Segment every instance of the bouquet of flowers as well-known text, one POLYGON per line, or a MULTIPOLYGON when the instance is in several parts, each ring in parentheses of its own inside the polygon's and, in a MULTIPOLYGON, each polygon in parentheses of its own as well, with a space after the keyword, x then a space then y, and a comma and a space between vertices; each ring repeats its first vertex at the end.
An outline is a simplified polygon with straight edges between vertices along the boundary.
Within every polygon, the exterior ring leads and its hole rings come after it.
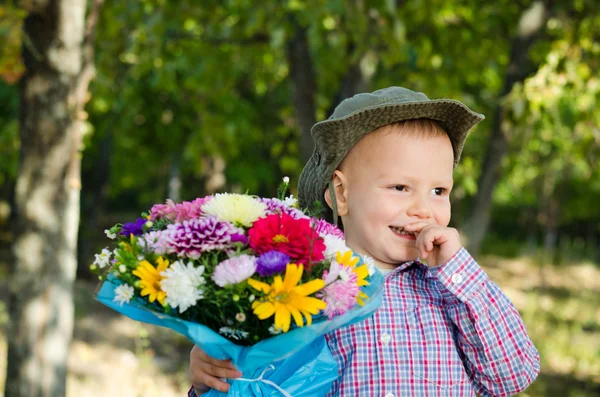
MULTIPOLYGON (((337 366, 325 343, 323 334, 370 316, 380 306, 382 278, 369 260, 353 253, 345 244, 342 231, 330 223, 310 217, 296 207, 293 197, 283 198, 287 184, 286 178, 278 198, 263 198, 242 194, 219 194, 195 199, 190 202, 158 204, 134 222, 116 225, 105 232, 115 243, 114 249, 104 248, 91 267, 104 280, 97 297, 101 302, 136 320, 168 327, 183 334, 214 358, 230 358, 243 374, 243 378, 233 381, 228 395, 277 395, 292 396, 325 394, 337 375, 337 366)), ((208 395, 224 395, 212 390, 208 395)))

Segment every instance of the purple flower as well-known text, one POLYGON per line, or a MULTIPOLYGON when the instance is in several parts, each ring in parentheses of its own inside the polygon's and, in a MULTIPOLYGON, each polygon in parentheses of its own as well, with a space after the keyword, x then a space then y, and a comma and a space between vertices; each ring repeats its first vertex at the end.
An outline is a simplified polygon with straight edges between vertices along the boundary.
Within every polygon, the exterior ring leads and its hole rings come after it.
POLYGON ((313 218, 313 222, 314 228, 317 233, 322 236, 329 235, 337 237, 344 239, 344 232, 334 225, 329 223, 322 219, 313 218))
POLYGON ((208 217, 204 218, 187 220, 180 223, 167 225, 164 238, 170 253, 175 253, 180 257, 185 257, 193 259, 198 259, 202 252, 214 250, 229 249, 232 244, 232 239, 238 242, 243 235, 243 231, 227 222, 218 221, 216 217, 208 217))
POLYGON ((128 237, 132 234, 135 236, 139 236, 143 234, 143 230, 144 226, 148 219, 142 218, 138 218, 135 222, 131 222, 125 223, 122 227, 120 234, 124 236, 128 237))
POLYGON ((258 200, 267 205, 266 215, 268 215, 285 213, 295 219, 301 219, 306 217, 303 212, 295 208, 289 206, 284 202, 276 198, 261 198, 258 200))
POLYGON ((287 255, 278 251, 273 250, 260 255, 257 262, 257 272, 262 276, 269 276, 274 274, 283 272, 286 268, 287 264, 290 263, 291 258, 287 255))

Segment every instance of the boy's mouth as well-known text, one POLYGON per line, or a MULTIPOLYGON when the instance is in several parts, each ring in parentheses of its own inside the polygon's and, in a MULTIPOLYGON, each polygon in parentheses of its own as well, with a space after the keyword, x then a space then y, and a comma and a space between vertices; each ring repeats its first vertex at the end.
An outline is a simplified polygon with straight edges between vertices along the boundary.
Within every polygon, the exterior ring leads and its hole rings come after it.
POLYGON ((390 229, 396 234, 402 236, 410 236, 414 238, 415 237, 415 233, 414 232, 406 231, 403 227, 395 226, 389 226, 390 229))

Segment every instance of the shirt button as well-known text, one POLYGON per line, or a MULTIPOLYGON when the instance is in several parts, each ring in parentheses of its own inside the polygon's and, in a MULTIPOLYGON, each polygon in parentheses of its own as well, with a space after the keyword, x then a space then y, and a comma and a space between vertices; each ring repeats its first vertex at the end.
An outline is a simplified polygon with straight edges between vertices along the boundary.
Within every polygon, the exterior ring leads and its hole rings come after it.
POLYGON ((390 334, 386 333, 384 333, 380 335, 380 340, 383 344, 388 345, 390 342, 392 338, 390 334))
POLYGON ((393 393, 389 393, 384 396, 386 397, 395 397, 393 393))
POLYGON ((463 281, 463 277, 460 273, 456 273, 452 275, 451 279, 454 284, 459 284, 463 281))

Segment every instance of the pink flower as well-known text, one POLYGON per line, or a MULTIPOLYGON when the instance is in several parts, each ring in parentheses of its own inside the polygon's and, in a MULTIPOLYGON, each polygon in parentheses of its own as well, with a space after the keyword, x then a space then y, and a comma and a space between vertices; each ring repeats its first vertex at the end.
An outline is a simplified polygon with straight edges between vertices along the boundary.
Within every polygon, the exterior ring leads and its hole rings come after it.
POLYGON ((195 219, 199 218, 202 213, 201 208, 203 204, 210 200, 213 196, 208 196, 206 197, 198 198, 190 202, 186 201, 177 204, 168 198, 165 204, 156 204, 151 209, 151 220, 155 220, 158 218, 167 218, 175 222, 182 222, 185 220, 195 219))
POLYGON ((338 237, 343 240, 344 239, 344 235, 343 231, 336 226, 322 219, 313 218, 313 226, 315 230, 320 236, 324 237, 325 235, 329 235, 333 236, 338 237))
POLYGON ((151 231, 147 233, 142 235, 137 241, 137 245, 144 250, 149 252, 153 252, 158 255, 163 255, 167 253, 169 249, 165 236, 163 231, 151 231))
POLYGON ((216 266, 212 276, 214 282, 221 287, 225 287, 227 285, 240 283, 254 274, 257 266, 256 261, 257 258, 249 255, 241 255, 239 256, 230 258, 220 263, 216 266))
POLYGON ((340 315, 353 308, 357 301, 356 299, 360 292, 360 288, 357 284, 358 279, 357 274, 353 271, 351 267, 339 264, 335 259, 331 264, 329 271, 325 270, 322 277, 327 286, 316 296, 325 301, 327 305, 323 312, 330 320, 335 316, 340 315))

